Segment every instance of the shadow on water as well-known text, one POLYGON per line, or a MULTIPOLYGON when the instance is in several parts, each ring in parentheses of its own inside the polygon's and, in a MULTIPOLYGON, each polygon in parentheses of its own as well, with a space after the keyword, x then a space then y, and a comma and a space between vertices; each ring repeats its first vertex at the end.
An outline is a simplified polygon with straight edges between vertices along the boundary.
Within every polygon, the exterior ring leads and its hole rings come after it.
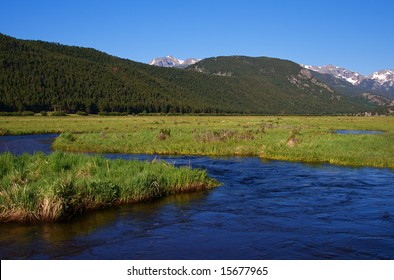
MULTIPOLYGON (((161 156, 157 159, 165 160, 177 166, 185 165, 204 169, 224 185, 213 190, 173 196, 147 203, 130 205, 90 212, 63 223, 27 225, 11 224, 0 224, 0 259, 218 259, 394 259, 394 171, 387 169, 342 167, 330 165, 313 165, 276 161, 263 161, 257 158, 218 158, 183 156, 161 156)), ((105 155, 111 158, 151 160, 156 156, 138 155, 105 155)))
POLYGON ((119 241, 117 236, 113 240, 107 230, 114 231, 123 224, 128 224, 133 223, 132 231, 134 236, 149 236, 150 228, 160 225, 157 218, 160 212, 169 205, 180 209, 187 206, 191 201, 203 199, 206 195, 206 190, 195 193, 178 194, 159 200, 134 204, 92 211, 87 214, 74 217, 67 221, 55 223, 21 224, 16 223, 0 224, 0 248, 2 248, 0 255, 1 259, 56 259, 73 258, 73 255, 78 255, 86 251, 89 251, 92 247, 119 241))

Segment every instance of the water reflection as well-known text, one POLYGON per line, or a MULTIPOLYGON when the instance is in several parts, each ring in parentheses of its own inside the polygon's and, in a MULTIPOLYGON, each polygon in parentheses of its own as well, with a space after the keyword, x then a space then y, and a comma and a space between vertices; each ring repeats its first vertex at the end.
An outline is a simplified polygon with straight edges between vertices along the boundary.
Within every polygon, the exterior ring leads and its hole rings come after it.
POLYGON ((385 133, 383 131, 379 131, 363 130, 335 130, 334 132, 337 134, 348 134, 365 135, 381 134, 385 133))
MULTIPOLYGON (((107 233, 107 229, 116 232, 116 228, 127 226, 131 227, 129 231, 133 232, 133 238, 144 237, 149 236, 153 228, 161 226, 160 218, 159 217, 161 212, 166 212, 165 208, 170 205, 179 209, 179 213, 183 212, 183 208, 188 207, 189 203, 194 200, 202 200, 207 194, 207 190, 194 193, 177 194, 160 200, 156 200, 148 202, 125 205, 108 209, 95 210, 83 215, 74 217, 70 220, 56 223, 20 224, 16 223, 0 224, 0 259, 39 259, 68 258, 81 253, 89 249, 96 244, 106 244, 112 235, 107 233), (103 229, 105 234, 100 233, 103 229)), ((177 219, 182 221, 182 216, 177 219)))
POLYGON ((51 147, 52 142, 59 134, 40 134, 36 135, 31 135, 9 136, 0 136, 0 153, 9 152, 13 154, 18 155, 24 153, 28 153, 32 154, 36 152, 42 152, 48 154, 52 152, 51 147))

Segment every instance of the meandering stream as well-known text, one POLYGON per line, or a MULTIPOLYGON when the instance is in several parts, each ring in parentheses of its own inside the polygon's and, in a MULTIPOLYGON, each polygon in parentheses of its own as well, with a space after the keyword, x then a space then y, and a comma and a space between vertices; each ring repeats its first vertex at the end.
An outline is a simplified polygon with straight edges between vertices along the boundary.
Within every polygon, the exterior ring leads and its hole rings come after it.
MULTIPOLYGON (((180 157, 160 156, 160 158, 175 164, 207 169, 210 175, 224 184, 213 190, 190 194, 177 195, 149 203, 125 206, 86 213, 67 222, 29 225, 13 224, 0 224, 0 259, 7 259, 394 259, 394 171, 389 169, 340 167, 331 165, 313 165, 276 161, 263 161, 258 158, 217 158, 184 156, 180 157)), ((0 137, 0 152, 9 151, 16 154, 37 151, 50 152, 50 144, 55 135, 0 137)), ((118 157, 129 159, 152 160, 154 155, 107 155, 112 158, 118 157)))

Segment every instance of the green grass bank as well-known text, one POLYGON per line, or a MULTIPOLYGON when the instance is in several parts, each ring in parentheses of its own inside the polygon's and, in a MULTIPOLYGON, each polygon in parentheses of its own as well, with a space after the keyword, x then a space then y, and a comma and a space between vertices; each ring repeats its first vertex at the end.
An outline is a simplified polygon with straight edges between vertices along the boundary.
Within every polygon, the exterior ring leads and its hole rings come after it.
POLYGON ((128 116, 120 117, 76 116, 63 117, 0 117, 0 133, 7 134, 63 133, 53 144, 54 149, 65 151, 92 152, 163 154, 205 155, 214 156, 257 156, 262 158, 305 162, 328 163, 351 166, 365 166, 394 168, 394 117, 374 117, 328 116, 321 117, 305 116, 128 116), (340 135, 332 132, 339 129, 362 130, 377 130, 385 133, 377 135, 340 135))
POLYGON ((74 215, 92 209, 96 209, 124 203, 132 203, 150 200, 177 193, 208 189, 218 186, 218 182, 210 178, 204 170, 194 169, 183 167, 177 168, 165 162, 148 162, 106 159, 100 156, 93 156, 56 152, 48 156, 41 154, 14 156, 8 153, 0 154, 0 222, 31 222, 46 221, 50 222, 68 219, 74 215))

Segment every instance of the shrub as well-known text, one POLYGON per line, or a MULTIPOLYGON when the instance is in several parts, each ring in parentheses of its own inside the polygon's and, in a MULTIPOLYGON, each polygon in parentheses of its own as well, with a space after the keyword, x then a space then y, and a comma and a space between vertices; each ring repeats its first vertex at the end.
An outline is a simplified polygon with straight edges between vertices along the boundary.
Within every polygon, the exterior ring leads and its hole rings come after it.
POLYGON ((112 116, 127 116, 127 112, 120 112, 114 111, 116 112, 110 112, 109 115, 112 116))
POLYGON ((160 131, 157 137, 158 140, 163 141, 168 139, 171 135, 171 130, 169 129, 160 129, 160 131))
POLYGON ((194 135, 194 139, 198 142, 211 142, 226 141, 233 138, 233 137, 237 135, 237 132, 233 130, 217 130, 219 131, 212 130, 208 130, 205 132, 200 133, 195 131, 194 135))
POLYGON ((34 112, 30 111, 23 111, 21 114, 21 116, 33 116, 36 114, 34 112))
POLYGON ((0 116, 34 116, 35 114, 34 112, 30 111, 24 111, 22 112, 0 112, 0 116))
POLYGON ((84 111, 77 111, 76 114, 80 116, 88 116, 88 113, 84 111))
POLYGON ((67 116, 67 114, 63 111, 56 111, 52 113, 51 116, 67 116))

